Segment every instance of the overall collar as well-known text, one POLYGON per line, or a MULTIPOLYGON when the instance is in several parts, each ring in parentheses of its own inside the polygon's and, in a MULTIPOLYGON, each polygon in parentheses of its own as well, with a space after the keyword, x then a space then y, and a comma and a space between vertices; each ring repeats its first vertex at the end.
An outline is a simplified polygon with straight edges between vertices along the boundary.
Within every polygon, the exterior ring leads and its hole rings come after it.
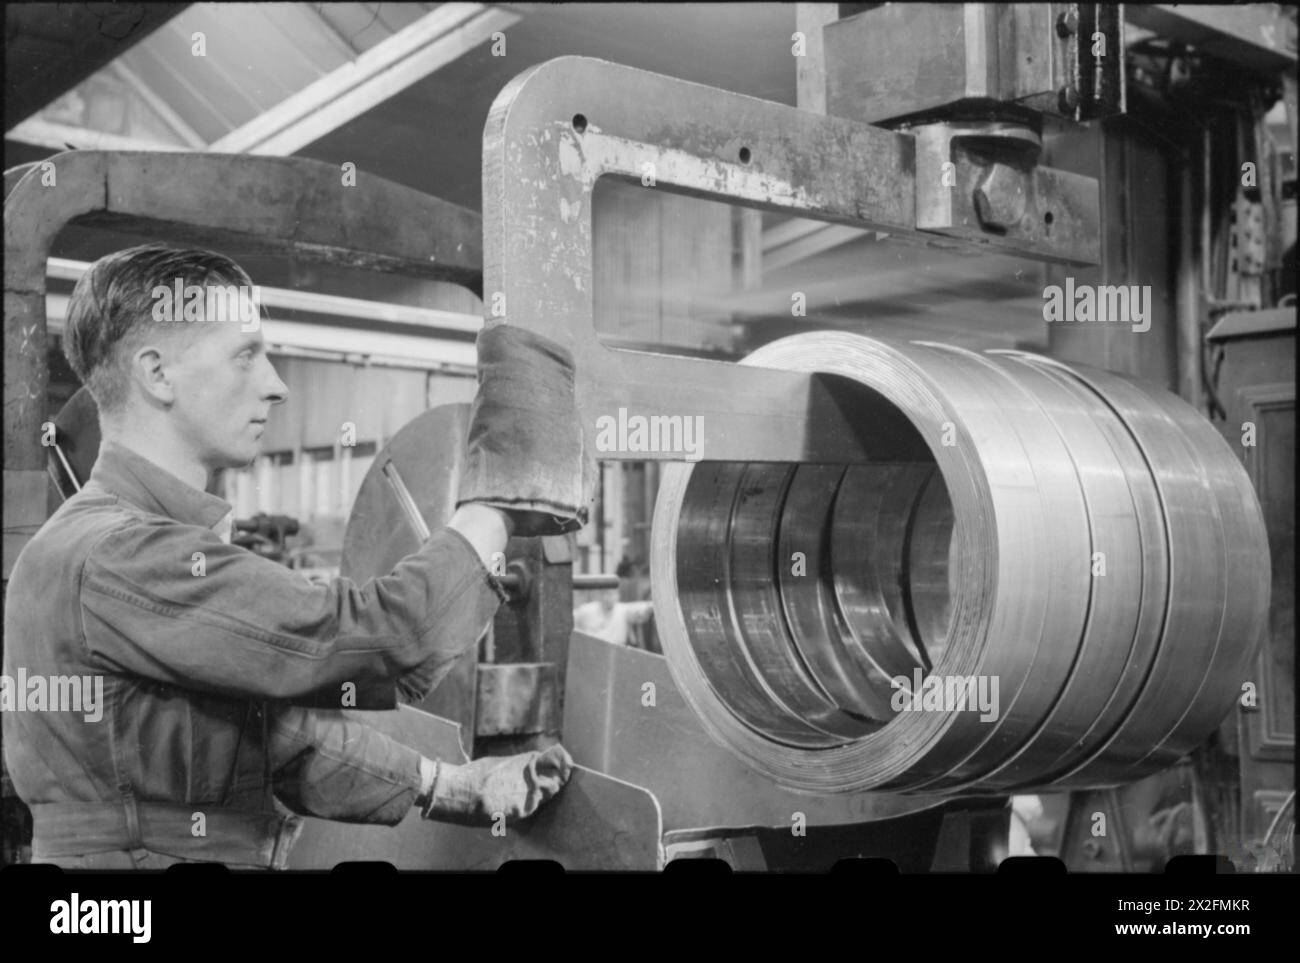
POLYGON ((111 441, 103 441, 90 480, 141 509, 168 517, 185 524, 216 528, 234 513, 231 505, 222 498, 193 487, 131 449, 111 441))

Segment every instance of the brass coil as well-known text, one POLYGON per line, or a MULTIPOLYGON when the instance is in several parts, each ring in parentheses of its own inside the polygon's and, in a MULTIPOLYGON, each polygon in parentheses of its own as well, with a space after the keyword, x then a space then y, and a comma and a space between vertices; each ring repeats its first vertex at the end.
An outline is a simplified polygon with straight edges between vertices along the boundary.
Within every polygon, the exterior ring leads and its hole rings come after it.
POLYGON ((1108 374, 1020 352, 976 353, 940 344, 884 342, 844 332, 789 337, 755 351, 744 363, 848 379, 861 405, 853 414, 873 460, 853 466, 706 462, 665 464, 654 519, 652 577, 660 635, 672 675, 712 738, 782 786, 808 792, 968 792, 1113 785, 1168 766, 1207 737, 1238 698, 1265 625, 1270 568, 1262 514, 1243 466, 1211 425, 1173 395, 1108 374))

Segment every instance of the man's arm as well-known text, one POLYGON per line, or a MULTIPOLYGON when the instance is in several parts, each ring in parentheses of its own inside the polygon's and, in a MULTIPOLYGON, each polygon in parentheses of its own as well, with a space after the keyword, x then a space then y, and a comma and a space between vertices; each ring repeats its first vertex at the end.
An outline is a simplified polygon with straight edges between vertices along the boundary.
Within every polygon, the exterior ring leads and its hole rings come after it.
POLYGON ((650 621, 654 614, 653 601, 641 601, 637 602, 621 603, 625 606, 624 611, 629 624, 643 624, 650 621))
POLYGON ((572 772, 572 760, 561 746, 505 757, 485 757, 461 765, 430 759, 343 712, 276 706, 269 711, 268 755, 273 769, 275 796, 296 813, 344 822, 397 825, 415 803, 424 818, 485 825, 502 816, 511 821, 527 817, 560 791, 572 772))
MULTIPOLYGON (((473 548, 484 566, 492 566, 494 555, 503 552, 514 526, 514 520, 506 513, 491 507, 472 503, 458 507, 447 525, 463 535, 473 548)), ((453 662, 444 656, 434 656, 418 668, 404 673, 397 688, 407 701, 418 702, 428 693, 433 691, 451 669, 453 662)), ((395 708, 395 703, 388 700, 387 694, 380 694, 374 704, 370 704, 373 693, 367 691, 364 695, 359 691, 356 704, 358 708, 388 709, 395 708)))
POLYGON ((422 772, 422 754, 339 710, 311 710, 294 706, 273 705, 268 707, 268 752, 276 797, 297 814, 345 822, 396 825, 404 818, 429 780, 422 772))
POLYGON ((222 541, 211 530, 158 519, 131 523, 103 537, 92 549, 83 568, 81 591, 83 636, 88 649, 112 668, 171 684, 249 698, 290 699, 331 688, 346 692, 347 685, 394 679, 419 665, 427 678, 475 642, 505 596, 482 564, 479 550, 454 528, 443 528, 387 575, 361 586, 342 578, 325 585, 309 583, 293 571, 222 541))

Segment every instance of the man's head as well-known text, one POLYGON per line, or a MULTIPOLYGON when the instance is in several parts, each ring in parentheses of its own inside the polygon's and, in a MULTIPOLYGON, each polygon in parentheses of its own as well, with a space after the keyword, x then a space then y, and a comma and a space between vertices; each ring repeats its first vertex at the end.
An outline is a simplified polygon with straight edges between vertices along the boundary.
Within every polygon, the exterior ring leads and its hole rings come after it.
POLYGON ((613 611, 619 602, 619 589, 615 587, 602 590, 598 599, 602 611, 607 614, 613 611))
POLYGON ((213 252, 146 245, 113 253, 95 262, 79 280, 70 299, 64 337, 65 352, 72 367, 96 400, 106 437, 115 427, 128 426, 159 434, 209 470, 247 465, 255 457, 270 406, 286 399, 287 390, 265 354, 256 289, 244 271, 229 258, 213 252))

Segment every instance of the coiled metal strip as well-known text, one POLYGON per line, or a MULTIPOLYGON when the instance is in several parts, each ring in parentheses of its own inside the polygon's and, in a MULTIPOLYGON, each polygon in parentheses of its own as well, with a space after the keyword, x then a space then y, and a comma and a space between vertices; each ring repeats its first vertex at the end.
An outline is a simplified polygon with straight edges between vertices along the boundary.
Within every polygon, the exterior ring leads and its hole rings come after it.
POLYGON ((846 377, 862 386, 863 419, 908 419, 894 450, 868 466, 665 465, 656 515, 652 571, 665 653, 679 686, 712 737, 778 783, 804 791, 1011 789, 1050 785, 1103 785, 1138 777, 1173 761, 1215 727, 1240 689, 1267 612, 1268 560, 1261 513, 1245 473, 1212 427, 1178 400, 1117 378, 1013 351, 980 355, 943 345, 897 344, 837 333, 799 336, 768 345, 745 362, 846 377), (993 718, 962 710, 882 712, 882 699, 927 668, 933 677, 997 679, 1001 701, 993 718), (802 579, 786 567, 797 552, 810 562, 802 579))

